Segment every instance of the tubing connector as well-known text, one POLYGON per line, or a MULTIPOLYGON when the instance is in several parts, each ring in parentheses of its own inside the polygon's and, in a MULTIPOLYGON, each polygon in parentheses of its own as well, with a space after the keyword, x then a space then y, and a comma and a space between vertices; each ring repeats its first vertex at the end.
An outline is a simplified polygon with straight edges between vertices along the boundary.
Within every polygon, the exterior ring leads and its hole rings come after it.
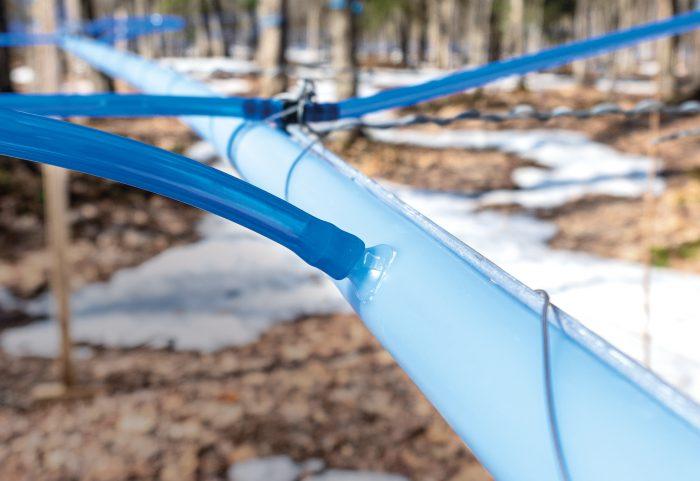
POLYGON ((389 269, 396 257, 396 250, 389 245, 381 244, 366 249, 361 259, 355 266, 348 276, 348 278, 355 289, 356 298, 362 303, 370 302, 381 286, 388 273, 389 269))

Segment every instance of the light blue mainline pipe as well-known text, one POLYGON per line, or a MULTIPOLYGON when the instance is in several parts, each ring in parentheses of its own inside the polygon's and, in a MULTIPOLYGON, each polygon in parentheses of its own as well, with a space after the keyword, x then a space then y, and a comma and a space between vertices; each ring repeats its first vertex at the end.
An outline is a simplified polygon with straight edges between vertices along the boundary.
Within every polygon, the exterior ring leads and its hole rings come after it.
POLYGON ((482 86, 497 79, 513 75, 521 75, 570 63, 574 60, 590 57, 636 44, 642 41, 690 31, 700 26, 700 11, 695 11, 663 20, 592 38, 563 45, 528 55, 489 64, 449 75, 445 77, 412 86, 387 90, 371 96, 348 99, 339 103, 339 118, 359 117, 366 114, 387 109, 412 105, 439 97, 482 86))
MULTIPOLYGON (((558 472, 549 429, 543 385, 540 319, 541 297, 340 160, 314 146, 309 148, 305 137, 294 138, 261 123, 245 123, 238 119, 192 117, 184 119, 231 161, 248 181, 362 238, 367 245, 385 244, 395 248, 395 257, 372 296, 363 295, 350 281, 337 282, 341 291, 366 324, 498 481, 558 481, 558 472)), ((550 319, 554 398, 565 456, 573 481, 697 481, 700 470, 700 408, 561 311, 552 308, 550 319)), ((206 86, 133 55, 121 53, 95 42, 78 38, 65 38, 63 47, 104 71, 127 81, 149 94, 215 96, 206 86)))
POLYGON ((0 154, 50 164, 106 178, 158 193, 216 214, 249 228, 289 248, 309 264, 322 270, 335 279, 344 279, 363 261, 365 248, 362 240, 327 223, 270 194, 232 176, 182 156, 118 136, 44 117, 0 109, 0 154))

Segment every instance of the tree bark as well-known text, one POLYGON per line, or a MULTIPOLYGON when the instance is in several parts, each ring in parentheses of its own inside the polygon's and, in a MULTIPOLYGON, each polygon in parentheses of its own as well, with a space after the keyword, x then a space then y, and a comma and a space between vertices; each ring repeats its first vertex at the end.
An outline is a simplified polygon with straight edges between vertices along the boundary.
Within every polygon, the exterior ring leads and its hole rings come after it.
POLYGON ((351 97, 357 95, 357 72, 356 41, 357 29, 355 16, 348 5, 331 9, 330 17, 331 47, 331 60, 336 79, 336 86, 337 94, 340 99, 351 97))
POLYGON ((508 56, 516 56, 524 54, 525 40, 525 7, 524 0, 508 0, 507 26, 504 37, 504 48, 508 56))
MULTIPOLYGON (((673 37, 658 40, 657 45, 657 53, 659 64, 659 94, 663 100, 672 100, 678 95, 678 84, 675 69, 677 58, 679 39, 678 35, 673 37)), ((658 6, 657 15, 660 20, 676 14, 679 10, 679 5, 677 0, 658 0, 657 5, 658 6)))
POLYGON ((288 82, 286 74, 286 60, 285 53, 287 45, 288 21, 287 0, 259 0, 258 13, 261 25, 260 40, 258 51, 258 62, 262 68, 261 85, 261 95, 266 96, 271 96, 287 90, 288 82))
POLYGON ((415 6, 411 14, 410 24, 411 49, 412 49, 410 65, 415 66, 428 60, 428 43, 426 21, 426 0, 415 0, 415 6))
MULTIPOLYGON (((0 50, 0 92, 6 93, 10 93, 14 91, 11 79, 11 51, 9 47, 2 47, 0 50)), ((4 32, 8 32, 8 26, 9 22, 8 15, 9 11, 8 7, 9 0, 0 0, 0 30, 4 32)))
POLYGON ((470 64, 482 65, 488 62, 489 58, 489 52, 491 19, 493 6, 493 0, 470 0, 467 5, 467 16, 468 20, 467 24, 468 60, 470 64))
POLYGON ((306 17, 306 35, 305 39, 307 48, 314 52, 319 52, 321 45, 321 40, 322 4, 322 0, 309 0, 306 17))
MULTIPOLYGON (((574 33, 576 38, 581 40, 589 37, 591 33, 592 13, 592 0, 577 0, 574 18, 574 33)), ((573 63, 573 67, 574 75, 578 83, 582 85, 590 85, 593 81, 593 63, 587 59, 573 63)))

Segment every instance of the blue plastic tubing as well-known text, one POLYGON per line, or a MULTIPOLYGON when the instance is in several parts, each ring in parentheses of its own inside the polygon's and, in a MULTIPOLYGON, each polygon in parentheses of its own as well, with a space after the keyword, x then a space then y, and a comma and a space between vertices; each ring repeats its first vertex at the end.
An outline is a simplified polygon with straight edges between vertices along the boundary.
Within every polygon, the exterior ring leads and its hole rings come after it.
MULTIPOLYGON (((185 22, 180 16, 153 14, 144 16, 136 16, 124 18, 105 17, 83 24, 79 24, 67 27, 64 31, 79 32, 98 37, 104 41, 128 40, 143 35, 176 31, 180 30, 185 27, 185 22)), ((59 33, 0 32, 0 47, 23 46, 50 44, 58 42, 61 37, 59 33)))
MULTIPOLYGON (((309 212, 361 237, 367 245, 386 244, 396 249, 396 256, 372 298, 360 296, 350 280, 337 282, 338 287, 369 328, 498 481, 558 481, 558 474, 548 425, 542 374, 540 296, 414 211, 367 178, 329 154, 307 147, 305 137, 294 138, 261 123, 245 123, 237 119, 192 117, 184 119, 233 163, 245 179, 309 212)), ((554 398, 565 454, 573 481, 698 481, 700 470, 700 408, 565 314, 555 309, 550 316, 554 398)), ((144 60, 91 41, 68 37, 63 47, 108 73, 122 78, 147 93, 204 96, 214 95, 206 86, 144 60)))
POLYGON ((322 270, 335 279, 345 278, 362 258, 365 250, 361 240, 329 223, 316 218, 294 206, 258 188, 225 173, 179 155, 118 136, 44 117, 0 109, 0 122, 2 129, 0 140, 0 154, 50 164, 117 181, 170 197, 221 216, 253 230, 289 248, 309 264, 322 270))
POLYGON ((513 75, 520 75, 544 69, 557 67, 576 60, 608 52, 646 40, 687 32, 700 26, 700 11, 689 12, 665 20, 647 24, 585 40, 574 42, 550 49, 500 62, 496 62, 472 69, 458 72, 445 77, 412 86, 387 90, 368 97, 352 98, 339 103, 339 118, 359 117, 369 113, 392 108, 407 106, 465 90, 482 86, 497 79, 513 75))
POLYGON ((88 94, 84 95, 64 94, 0 94, 0 108, 12 109, 34 114, 66 117, 73 116, 108 117, 122 116, 126 117, 199 115, 240 117, 251 120, 262 120, 282 110, 283 102, 277 99, 196 97, 186 96, 169 96, 130 94, 88 94))

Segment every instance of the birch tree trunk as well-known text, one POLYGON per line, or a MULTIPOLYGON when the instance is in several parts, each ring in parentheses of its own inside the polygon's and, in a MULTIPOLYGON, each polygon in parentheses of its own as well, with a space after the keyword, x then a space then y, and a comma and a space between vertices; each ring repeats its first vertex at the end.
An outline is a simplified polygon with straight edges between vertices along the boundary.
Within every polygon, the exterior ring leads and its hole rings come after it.
POLYGON ((286 62, 285 53, 287 45, 287 0, 260 0, 258 8, 259 21, 261 28, 258 52, 258 62, 262 68, 261 85, 261 95, 266 96, 271 96, 287 90, 286 62))

